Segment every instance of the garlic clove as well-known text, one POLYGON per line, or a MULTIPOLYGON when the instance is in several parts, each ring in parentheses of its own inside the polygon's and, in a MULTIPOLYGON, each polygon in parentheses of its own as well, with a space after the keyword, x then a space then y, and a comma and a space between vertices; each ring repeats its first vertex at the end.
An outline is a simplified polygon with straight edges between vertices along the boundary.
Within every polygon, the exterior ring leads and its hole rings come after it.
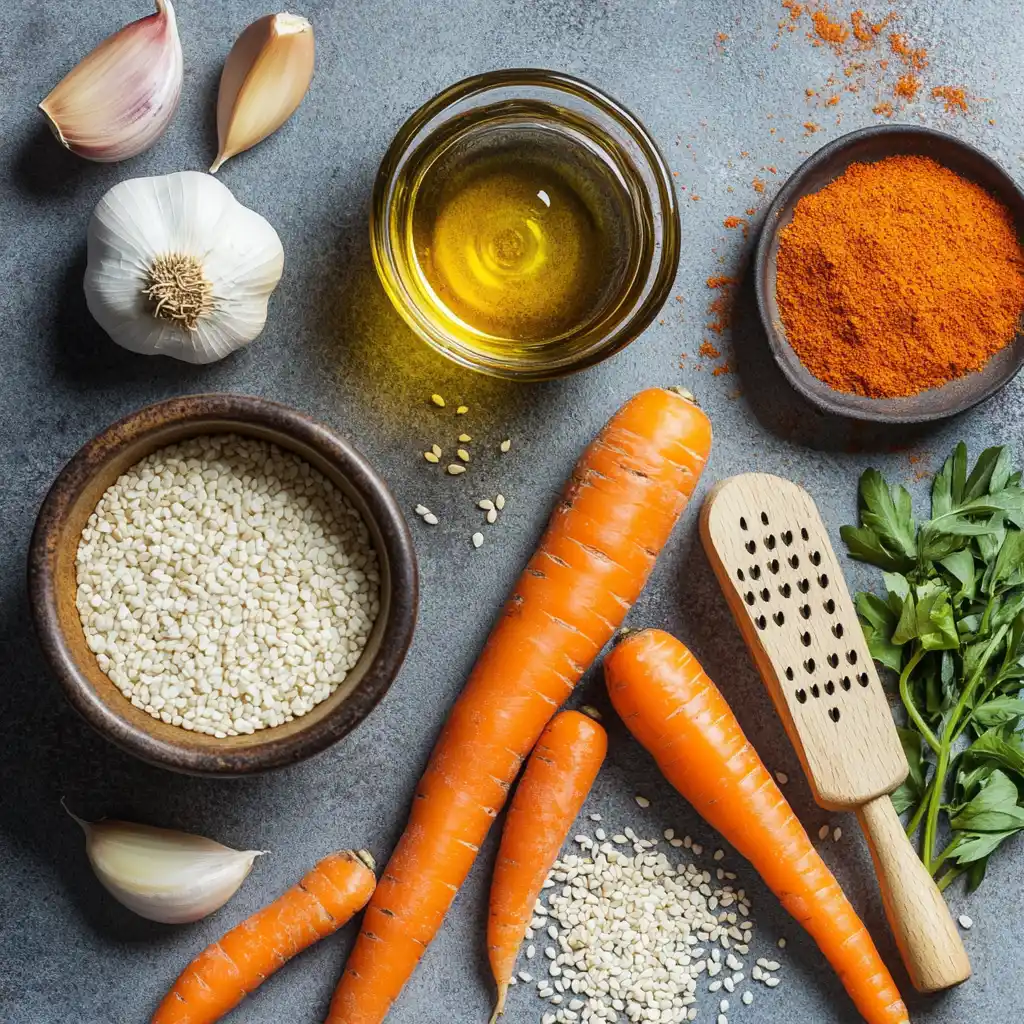
POLYGON ((85 832, 87 856, 99 881, 115 899, 140 916, 161 923, 185 923, 199 920, 223 906, 238 889, 248 874, 256 858, 266 851, 237 851, 207 838, 189 833, 120 821, 88 822, 70 814, 85 832))
POLYGON ((183 75, 183 57, 171 0, 156 0, 156 13, 127 25, 90 52, 39 104, 58 140, 74 153, 97 162, 113 162, 132 157, 148 149, 165 130, 177 108, 180 99, 183 75))
POLYGON ((217 115, 219 153, 209 172, 214 174, 227 159, 254 146, 278 129, 297 109, 309 88, 314 68, 314 36, 312 26, 305 18, 287 13, 264 16, 245 29, 236 41, 225 62, 219 89, 217 115))

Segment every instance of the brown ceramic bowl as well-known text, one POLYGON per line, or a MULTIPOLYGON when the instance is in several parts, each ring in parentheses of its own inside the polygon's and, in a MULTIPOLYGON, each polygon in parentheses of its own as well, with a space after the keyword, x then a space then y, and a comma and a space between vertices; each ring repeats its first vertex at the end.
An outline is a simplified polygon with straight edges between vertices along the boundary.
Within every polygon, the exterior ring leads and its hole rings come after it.
POLYGON ((96 730, 123 749, 152 764, 184 773, 226 776, 251 773, 292 764, 321 751, 351 731, 382 698, 401 666, 413 635, 417 606, 417 566, 412 540, 402 513, 383 481, 356 450, 325 427, 293 409, 258 398, 229 394, 204 394, 172 399, 141 409, 107 428, 74 456, 55 481, 40 510, 30 548, 28 570, 30 604, 41 645, 69 701, 96 730), (77 587, 75 561, 81 533, 102 494, 124 471, 155 450, 192 436, 230 432, 260 438, 296 453, 332 480, 356 507, 366 523, 380 561, 382 606, 363 655, 338 690, 308 713, 288 723, 247 735, 220 739, 166 724, 132 705, 101 670, 86 643, 75 601, 77 587))

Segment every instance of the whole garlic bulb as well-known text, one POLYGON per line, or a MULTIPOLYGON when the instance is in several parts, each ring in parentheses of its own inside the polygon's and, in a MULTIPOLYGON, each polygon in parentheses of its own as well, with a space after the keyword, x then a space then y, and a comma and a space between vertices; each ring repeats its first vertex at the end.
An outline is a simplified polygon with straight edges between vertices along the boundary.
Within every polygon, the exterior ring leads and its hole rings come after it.
POLYGON ((283 275, 283 249, 276 231, 263 217, 240 204, 225 185, 208 174, 186 171, 162 176, 131 179, 114 186, 98 203, 88 227, 88 257, 84 285, 89 311, 116 343, 133 352, 166 355, 191 363, 210 363, 251 342, 264 328, 269 297, 283 275))

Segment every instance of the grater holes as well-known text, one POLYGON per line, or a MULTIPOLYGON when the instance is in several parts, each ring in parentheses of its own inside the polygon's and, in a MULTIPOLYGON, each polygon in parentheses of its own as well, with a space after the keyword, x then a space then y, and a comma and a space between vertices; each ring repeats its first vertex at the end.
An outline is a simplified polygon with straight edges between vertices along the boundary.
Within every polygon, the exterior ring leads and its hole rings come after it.
POLYGON ((807 594, 809 590, 810 586, 810 582, 806 577, 798 581, 797 586, 798 590, 803 594, 807 594))
POLYGON ((772 559, 768 564, 768 568, 773 574, 777 574, 779 572, 780 566, 778 559, 772 559))
POLYGON ((745 581, 745 575, 742 569, 737 569, 736 575, 738 580, 742 582, 745 581))
POLYGON ((801 688, 795 691, 795 696, 797 700, 800 704, 805 704, 807 700, 807 691, 801 688))
POLYGON ((823 607, 827 614, 832 614, 835 612, 836 606, 835 601, 830 598, 823 603, 823 607))
POLYGON ((753 591, 749 591, 744 595, 744 599, 749 606, 753 606, 756 599, 753 591))
POLYGON ((754 620, 756 625, 758 629, 763 630, 766 628, 767 622, 765 615, 760 615, 754 620))
POLYGON ((808 658, 803 664, 804 670, 809 674, 813 674, 815 670, 816 664, 813 658, 808 658))
POLYGON ((794 672, 791 666, 785 669, 785 675, 788 681, 793 681, 794 677, 794 672))
POLYGON ((769 525, 769 517, 765 511, 761 511, 760 516, 761 523, 766 526, 769 525))
POLYGON ((827 695, 833 695, 835 691, 835 685, 834 681, 830 680, 826 682, 824 689, 827 695))
POLYGON ((751 579, 757 581, 761 576, 761 570, 759 566, 755 565, 749 568, 749 574, 751 579))
POLYGON ((788 562, 790 566, 794 570, 798 568, 800 563, 799 556, 794 554, 788 558, 788 562))
POLYGON ((780 611, 773 614, 772 618, 776 625, 781 627, 784 623, 784 613, 780 611))
POLYGON ((761 600, 766 603, 770 600, 770 590, 767 588, 763 588, 760 593, 761 600))
POLYGON ((851 649, 846 653, 846 658, 847 662, 851 665, 855 665, 858 659, 857 650, 851 649))
POLYGON ((828 713, 830 718, 834 723, 838 723, 840 719, 840 711, 838 707, 831 707, 828 713))
POLYGON ((821 691, 819 685, 815 683, 811 685, 810 690, 811 695, 816 699, 820 698, 821 691))
POLYGON ((812 640, 810 632, 805 632, 801 634, 801 643, 806 647, 812 646, 811 645, 812 640))
POLYGON ((827 656, 827 664, 834 669, 838 667, 839 661, 839 657, 837 653, 832 653, 827 656))
POLYGON ((744 531, 748 530, 748 525, 746 521, 745 517, 740 517, 739 522, 740 528, 744 531))
POLYGON ((809 557, 810 563, 816 567, 820 565, 821 561, 821 553, 817 550, 815 550, 810 553, 809 557))
POLYGON ((755 540, 749 540, 745 545, 746 550, 751 554, 755 554, 757 547, 755 540))
POLYGON ((844 634, 844 628, 842 623, 837 622, 832 626, 831 631, 834 637, 841 639, 844 634))
POLYGON ((844 676, 840 681, 840 685, 844 691, 849 691, 852 686, 852 682, 849 676, 844 676))
POLYGON ((786 530, 781 533, 780 536, 783 543, 787 547, 791 545, 793 540, 793 536, 792 531, 786 530))
POLYGON ((867 672, 861 672, 857 677, 858 683, 863 687, 867 687, 869 684, 869 678, 867 672))
POLYGON ((809 535, 807 529, 803 526, 800 531, 801 537, 805 542, 809 540, 809 535))
POLYGON ((804 604, 799 609, 801 617, 806 620, 810 618, 811 612, 810 605, 804 604))
POLYGON ((828 574, 822 573, 817 580, 819 586, 824 589, 828 587, 829 583, 829 579, 828 574))
POLYGON ((791 585, 787 582, 782 585, 778 588, 779 592, 782 597, 787 599, 791 596, 792 590, 791 585))
POLYGON ((768 550, 774 550, 776 546, 776 539, 774 534, 770 534, 765 538, 763 539, 763 543, 768 550))

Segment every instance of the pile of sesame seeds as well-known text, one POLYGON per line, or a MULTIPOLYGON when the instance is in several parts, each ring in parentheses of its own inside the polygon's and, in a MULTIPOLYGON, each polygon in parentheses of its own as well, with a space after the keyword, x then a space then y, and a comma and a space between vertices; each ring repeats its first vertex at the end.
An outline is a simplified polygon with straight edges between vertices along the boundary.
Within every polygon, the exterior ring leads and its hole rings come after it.
MULTIPOLYGON (((573 849, 554 864, 525 936, 525 965, 516 978, 521 985, 532 984, 550 1007, 541 1017, 541 1024, 574 1024, 579 1021, 673 1024, 696 1020, 702 1008, 717 1010, 716 1024, 728 1024, 730 1008, 753 1005, 755 988, 774 989, 780 984, 780 961, 760 956, 748 970, 746 963, 755 938, 750 903, 744 890, 733 885, 736 875, 721 866, 725 851, 714 851, 714 870, 703 869, 695 861, 703 852, 701 845, 668 829, 663 833, 668 850, 661 849, 661 841, 639 837, 630 827, 610 836, 600 824, 602 815, 594 813, 594 834, 576 834, 573 849)), ((638 806, 650 806, 645 797, 637 797, 638 806)))

